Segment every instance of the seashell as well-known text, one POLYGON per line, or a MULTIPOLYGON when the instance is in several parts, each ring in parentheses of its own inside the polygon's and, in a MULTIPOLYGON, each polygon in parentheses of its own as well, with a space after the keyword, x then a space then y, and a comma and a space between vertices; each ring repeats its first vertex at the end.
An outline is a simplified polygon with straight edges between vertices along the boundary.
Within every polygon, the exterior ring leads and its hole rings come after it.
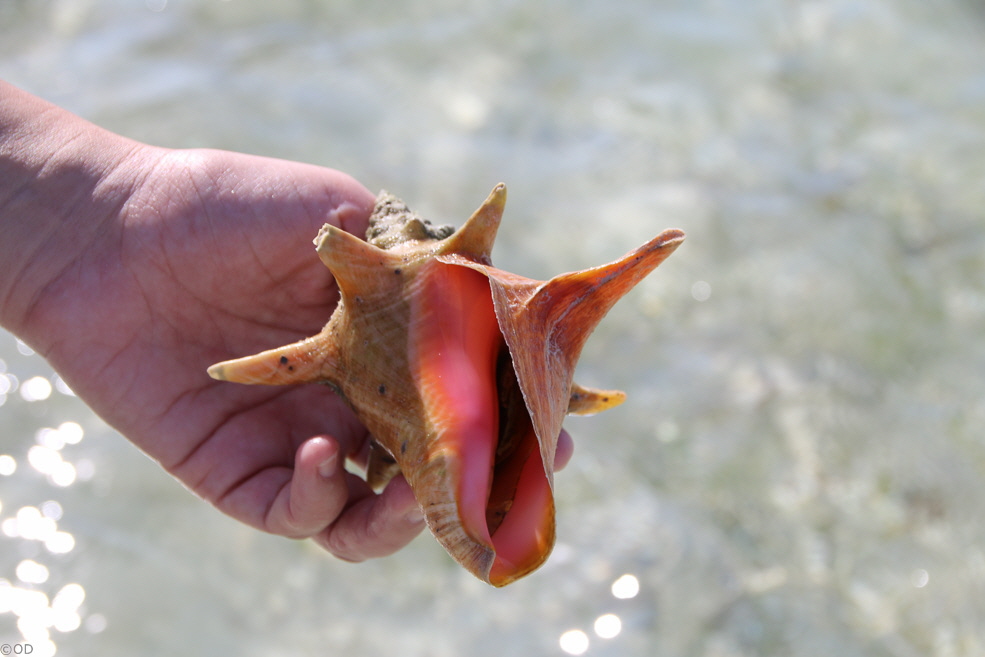
POLYGON ((533 571, 547 559, 555 540, 553 477, 555 449, 565 414, 592 414, 623 403, 624 392, 578 387, 571 378, 585 340, 613 304, 679 246, 685 235, 670 229, 612 263, 538 282, 492 267, 490 254, 506 201, 506 187, 500 183, 460 230, 433 226, 409 210, 403 202, 382 191, 372 216, 366 242, 329 224, 322 228, 315 241, 320 258, 334 275, 341 293, 337 307, 322 332, 301 342, 211 366, 208 374, 220 380, 259 384, 326 383, 344 397, 374 438, 366 478, 377 489, 401 470, 413 490, 432 533, 453 558, 481 580, 501 587, 533 571))

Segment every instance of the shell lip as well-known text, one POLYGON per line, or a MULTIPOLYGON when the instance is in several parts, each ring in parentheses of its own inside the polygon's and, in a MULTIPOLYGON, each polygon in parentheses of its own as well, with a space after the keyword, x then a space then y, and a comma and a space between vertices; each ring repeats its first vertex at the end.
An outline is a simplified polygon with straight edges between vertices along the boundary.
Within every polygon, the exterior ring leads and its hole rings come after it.
POLYGON ((495 312, 487 278, 472 269, 436 261, 420 274, 409 324, 410 361, 433 433, 423 457, 424 468, 407 468, 432 532, 454 558, 479 578, 499 587, 534 570, 546 560, 554 541, 554 506, 550 480, 550 467, 541 460, 541 449, 495 312))

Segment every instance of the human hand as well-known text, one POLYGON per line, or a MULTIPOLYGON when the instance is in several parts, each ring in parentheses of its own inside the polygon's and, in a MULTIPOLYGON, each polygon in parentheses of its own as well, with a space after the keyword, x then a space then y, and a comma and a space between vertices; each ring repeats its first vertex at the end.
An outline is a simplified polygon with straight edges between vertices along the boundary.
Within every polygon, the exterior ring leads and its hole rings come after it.
POLYGON ((346 456, 358 457, 368 435, 348 408, 324 387, 252 388, 214 382, 204 374, 209 363, 315 334, 330 315, 338 295, 332 277, 309 245, 321 224, 329 222, 361 234, 373 204, 373 195, 346 175, 317 167, 217 151, 165 151, 138 146, 121 166, 146 173, 91 247, 81 252, 35 308, 35 322, 44 327, 72 324, 71 332, 39 331, 53 340, 39 349, 87 403, 182 482, 229 515, 265 531, 295 537, 312 537, 336 556, 355 561, 389 553, 408 543, 424 526, 412 494, 402 477, 394 480, 381 495, 375 495, 361 479, 344 471, 346 456))

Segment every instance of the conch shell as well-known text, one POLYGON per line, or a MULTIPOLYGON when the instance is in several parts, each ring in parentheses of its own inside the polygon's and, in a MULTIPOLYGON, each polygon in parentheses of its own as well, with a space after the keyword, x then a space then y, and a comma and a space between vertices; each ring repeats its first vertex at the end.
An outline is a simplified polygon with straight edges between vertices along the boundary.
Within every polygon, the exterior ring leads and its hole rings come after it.
POLYGON ((568 413, 591 414, 622 403, 625 393, 579 387, 572 380, 576 361, 589 334, 614 303, 661 262, 685 239, 681 230, 668 230, 613 263, 537 282, 492 267, 490 255, 504 206, 507 189, 500 183, 460 230, 432 226, 384 191, 377 200, 366 241, 326 224, 315 239, 318 255, 336 279, 342 298, 322 332, 300 342, 210 367, 209 375, 220 380, 260 384, 327 383, 347 401, 374 438, 366 479, 377 489, 401 470, 415 493, 430 530, 451 556, 481 580, 501 587, 533 571, 545 561, 554 544, 553 463, 563 417, 568 413))

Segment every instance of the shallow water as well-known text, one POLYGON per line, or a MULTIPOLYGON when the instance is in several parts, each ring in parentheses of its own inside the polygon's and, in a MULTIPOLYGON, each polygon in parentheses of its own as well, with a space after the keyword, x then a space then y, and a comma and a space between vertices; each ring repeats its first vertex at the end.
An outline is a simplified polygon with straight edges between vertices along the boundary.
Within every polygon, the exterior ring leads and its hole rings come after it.
POLYGON ((347 170, 371 188, 387 187, 434 220, 460 223, 500 179, 511 188, 506 218, 494 257, 505 268, 538 278, 607 261, 671 225, 688 232, 686 244, 609 315, 586 348, 578 380, 628 390, 631 399, 617 411, 567 422, 578 443, 573 462, 558 478, 559 546, 543 570, 502 591, 488 588, 454 565, 427 534, 394 557, 358 565, 337 562, 304 543, 262 535, 223 516, 189 494, 91 413, 40 359, 5 333, 0 344, 0 643, 31 642, 35 655, 188 654, 503 655, 981 655, 985 650, 985 527, 978 507, 985 496, 985 216, 985 20, 975 3, 900 1, 513 2, 364 3, 236 0, 9 0, 0 5, 0 76, 123 135, 170 147, 211 146, 312 162, 347 170))

